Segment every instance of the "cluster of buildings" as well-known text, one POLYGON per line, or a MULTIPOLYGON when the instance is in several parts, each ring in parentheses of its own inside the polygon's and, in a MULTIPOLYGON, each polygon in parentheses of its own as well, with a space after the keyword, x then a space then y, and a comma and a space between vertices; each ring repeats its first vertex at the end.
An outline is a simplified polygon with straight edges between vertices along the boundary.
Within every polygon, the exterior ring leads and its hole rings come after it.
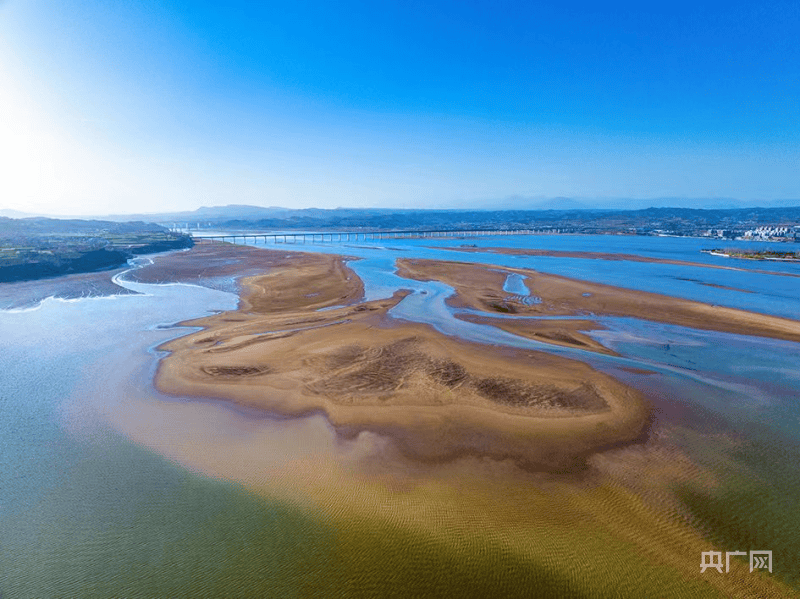
POLYGON ((703 233, 703 237, 721 238, 719 239, 734 238, 735 236, 735 232, 730 230, 722 229, 709 229, 703 233))
POLYGON ((745 231, 741 237, 748 240, 779 241, 800 241, 800 226, 761 226, 754 229, 745 231))
POLYGON ((702 234, 703 237, 707 237, 721 239, 737 239, 755 241, 779 241, 800 242, 800 226, 792 225, 766 225, 747 230, 743 230, 738 228, 728 229, 719 229, 715 228, 705 230, 702 234))

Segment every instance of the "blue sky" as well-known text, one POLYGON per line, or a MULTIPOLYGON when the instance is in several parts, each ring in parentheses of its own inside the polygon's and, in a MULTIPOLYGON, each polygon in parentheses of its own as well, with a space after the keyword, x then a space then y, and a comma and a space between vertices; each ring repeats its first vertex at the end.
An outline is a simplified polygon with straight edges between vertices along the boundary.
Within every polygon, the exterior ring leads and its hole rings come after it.
POLYGON ((800 4, 793 2, 705 4, 478 2, 207 2, 199 1, 107 2, 75 0, 0 0, 0 135, 0 208, 67 214, 177 210, 229 203, 291 206, 490 207, 496 199, 522 209, 546 197, 566 196, 601 205, 622 198, 736 198, 753 205, 800 196, 800 4))

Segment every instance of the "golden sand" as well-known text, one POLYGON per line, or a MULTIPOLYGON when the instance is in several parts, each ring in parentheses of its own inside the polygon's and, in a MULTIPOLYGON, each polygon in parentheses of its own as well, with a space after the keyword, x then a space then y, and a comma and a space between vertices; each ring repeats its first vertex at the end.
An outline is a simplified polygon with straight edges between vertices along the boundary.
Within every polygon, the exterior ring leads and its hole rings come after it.
POLYGON ((387 317, 387 311, 405 296, 400 291, 391 299, 358 303, 354 300, 361 295, 361 283, 341 257, 306 255, 272 267, 266 274, 245 278, 240 309, 185 323, 203 327, 203 331, 168 342, 162 347, 172 354, 161 362, 156 380, 158 388, 167 393, 221 398, 291 417, 322 411, 341 435, 350 437, 367 430, 390 436, 405 454, 424 460, 439 460, 468 455, 510 458, 535 468, 567 469, 580 464, 587 454, 639 438, 647 422, 647 410, 642 397, 634 390, 580 362, 536 352, 484 346, 448 337, 425 325, 400 322, 387 317))
POLYGON ((589 319, 581 320, 527 320, 523 319, 515 320, 499 318, 493 318, 489 315, 465 314, 458 314, 457 319, 479 324, 487 324, 518 336, 556 345, 587 350, 610 355, 619 355, 607 348, 587 334, 586 331, 601 330, 605 328, 596 322, 589 319))
POLYGON ((398 259, 399 276, 420 280, 438 280, 454 288, 457 294, 447 301, 453 306, 474 308, 489 313, 511 313, 534 316, 586 316, 589 321, 592 315, 605 315, 629 317, 700 329, 767 337, 800 342, 800 322, 793 320, 724 307, 653 293, 623 288, 524 269, 425 259, 398 259), (527 277, 525 282, 532 295, 539 297, 542 303, 526 304, 502 290, 507 273, 517 273, 527 277))

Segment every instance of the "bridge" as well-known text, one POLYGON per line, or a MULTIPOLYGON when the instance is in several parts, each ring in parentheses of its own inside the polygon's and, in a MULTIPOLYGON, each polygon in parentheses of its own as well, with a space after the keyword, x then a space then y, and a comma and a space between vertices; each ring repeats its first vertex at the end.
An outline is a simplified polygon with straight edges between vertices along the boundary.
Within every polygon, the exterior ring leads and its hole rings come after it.
POLYGON ((270 240, 273 244, 284 243, 303 243, 359 241, 390 239, 451 238, 463 238, 485 236, 545 234, 550 233, 562 233, 561 229, 546 228, 541 229, 501 229, 485 230, 481 229, 463 230, 416 230, 394 231, 303 232, 259 233, 233 233, 217 235, 193 235, 193 239, 197 242, 228 242, 235 243, 239 240, 246 244, 249 239, 256 243, 262 239, 266 245, 270 240))

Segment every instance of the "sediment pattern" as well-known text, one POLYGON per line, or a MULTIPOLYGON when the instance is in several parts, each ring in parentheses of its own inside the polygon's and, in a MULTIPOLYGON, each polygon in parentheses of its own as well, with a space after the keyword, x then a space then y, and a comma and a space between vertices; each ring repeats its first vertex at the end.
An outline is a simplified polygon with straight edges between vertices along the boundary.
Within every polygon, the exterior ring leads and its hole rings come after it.
POLYGON ((157 378, 159 388, 169 393, 220 397, 280 414, 297 416, 321 410, 342 435, 351 437, 365 430, 389 436, 406 455, 423 460, 441 460, 469 454, 513 459, 527 467, 546 470, 578 467, 593 452, 637 439, 647 424, 647 409, 639 393, 579 362, 542 353, 486 346, 448 337, 425 325, 396 321, 386 313, 408 293, 400 291, 385 301, 358 302, 363 285, 340 257, 314 255, 282 259, 277 251, 268 253, 272 264, 264 273, 243 279, 240 310, 186 323, 205 330, 164 344, 172 354, 161 362, 157 378))

